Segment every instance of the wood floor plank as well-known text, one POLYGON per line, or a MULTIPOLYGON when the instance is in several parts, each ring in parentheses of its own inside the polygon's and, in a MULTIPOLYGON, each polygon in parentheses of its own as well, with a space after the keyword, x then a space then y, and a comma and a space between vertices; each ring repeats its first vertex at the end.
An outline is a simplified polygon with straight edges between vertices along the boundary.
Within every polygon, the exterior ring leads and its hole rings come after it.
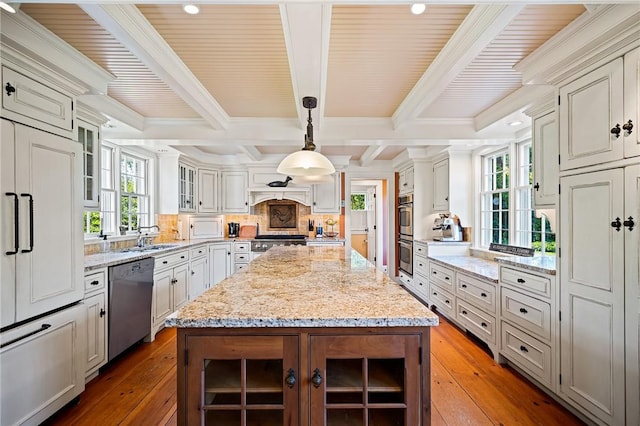
POLYGON ((140 403, 134 408, 120 424, 136 426, 142 424, 147 424, 160 425, 166 423, 177 408, 176 403, 177 394, 176 379, 177 369, 174 363, 173 366, 156 386, 150 390, 140 403))
POLYGON ((440 413, 436 406, 432 403, 431 412, 431 426, 448 426, 442 415, 440 413))

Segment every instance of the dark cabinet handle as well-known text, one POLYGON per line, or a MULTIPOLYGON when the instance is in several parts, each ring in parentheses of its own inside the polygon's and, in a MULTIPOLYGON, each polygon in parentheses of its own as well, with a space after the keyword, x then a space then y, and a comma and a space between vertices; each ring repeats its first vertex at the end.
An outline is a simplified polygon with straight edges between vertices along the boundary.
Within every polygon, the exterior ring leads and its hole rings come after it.
POLYGON ((0 349, 7 346, 11 345, 17 342, 34 335, 46 330, 51 327, 51 325, 45 323, 39 328, 22 336, 16 338, 8 341, 4 343, 0 344, 0 349))
POLYGON ((519 349, 520 349, 520 351, 527 353, 528 351, 528 350, 525 346, 521 345, 519 349))
POLYGON ((628 120, 628 122, 623 125, 621 129, 625 130, 625 136, 627 136, 631 134, 634 126, 633 125, 632 120, 628 120))
POLYGON ((538 182, 532 187, 537 191, 539 191, 540 185, 538 182))
POLYGON ((99 314, 100 318, 101 317, 105 316, 106 312, 103 307, 102 309, 101 307, 99 314))
POLYGON ((616 124, 610 131, 610 133, 614 135, 615 139, 618 139, 620 135, 621 131, 620 124, 616 124))
POLYGON ((99 281, 98 280, 95 280, 91 281, 90 285, 93 285, 94 286, 99 284, 99 281))
POLYGON ((461 287, 463 288, 467 288, 467 285, 466 284, 462 284, 461 287))
POLYGON ((21 250, 21 253, 29 253, 33 251, 34 243, 34 218, 33 199, 32 195, 28 193, 20 193, 21 197, 29 197, 29 231, 30 245, 29 249, 25 249, 21 250))
POLYGON ((618 232, 620 231, 622 224, 619 217, 618 217, 613 221, 611 223, 611 227, 615 228, 618 232))
POLYGON ((191 272, 191 275, 195 275, 195 271, 193 269, 191 272))
POLYGON ((526 314, 529 312, 524 308, 520 308, 519 311, 524 314, 526 314))
POLYGON ((448 276, 447 276, 445 276, 445 280, 447 280, 448 282, 449 278, 448 276))
MULTIPOLYGON (((18 194, 13 192, 6 192, 5 195, 14 198, 14 250, 5 252, 6 255, 14 255, 18 253, 19 249, 19 205, 18 194)), ((9 85, 9 83, 6 84, 9 85)))
POLYGON ((481 297, 486 298, 487 296, 487 294, 483 292, 482 294, 481 292, 481 297))
POLYGON ((194 227, 193 223, 192 225, 191 223, 190 228, 193 229, 194 227))
POLYGON ((437 275, 437 272, 436 271, 432 271, 432 272, 433 275, 437 275))
POLYGON ((463 315, 467 315, 467 311, 465 310, 463 310, 462 313, 463 315))
POLYGON ((16 92, 15 86, 14 88, 9 82, 7 82, 5 88, 7 95, 7 96, 11 96, 12 94, 16 92))
POLYGON ((290 368, 286 377, 285 380, 286 385, 290 388, 293 388, 296 383, 296 379, 295 372, 292 368, 290 368))
POLYGON ((433 295, 435 296, 439 295, 435 292, 433 292, 433 295))
POLYGON ((482 327, 487 328, 487 324, 484 322, 482 322, 481 325, 482 327))
POLYGON ((450 304, 450 301, 449 300, 445 300, 445 303, 450 304))
POLYGON ((199 205, 202 205, 202 201, 199 201, 199 205))
POLYGON ((449 202, 447 201, 449 201, 449 197, 447 197, 449 196, 445 197, 445 201, 449 202))
POLYGON ((316 368, 313 373, 314 373, 311 380, 313 385, 315 388, 319 388, 323 381, 323 379, 318 368, 316 368))
POLYGON ((635 226, 635 221, 634 223, 633 217, 629 216, 629 218, 623 222, 624 227, 628 227, 629 231, 632 231, 634 226, 635 226))
POLYGON ((168 262, 169 261, 165 260, 161 263, 166 264, 168 264, 168 262))
POLYGON ((518 278, 517 281, 519 283, 525 283, 525 280, 521 278, 518 278))
POLYGON ((183 259, 185 258, 185 257, 184 255, 179 258, 183 259))

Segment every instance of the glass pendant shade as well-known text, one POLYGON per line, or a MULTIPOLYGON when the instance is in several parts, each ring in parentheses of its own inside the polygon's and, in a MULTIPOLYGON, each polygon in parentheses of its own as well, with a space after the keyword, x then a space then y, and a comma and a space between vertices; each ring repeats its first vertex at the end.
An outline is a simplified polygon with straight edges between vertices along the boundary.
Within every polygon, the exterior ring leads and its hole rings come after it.
POLYGON ((333 183, 333 179, 332 175, 329 174, 325 175, 303 176, 295 176, 291 182, 297 185, 312 184, 333 183))
POLYGON ((335 172, 335 169, 331 162, 323 155, 314 151, 306 150, 301 150, 293 153, 284 158, 277 168, 277 172, 285 175, 298 176, 312 176, 329 175, 335 172))

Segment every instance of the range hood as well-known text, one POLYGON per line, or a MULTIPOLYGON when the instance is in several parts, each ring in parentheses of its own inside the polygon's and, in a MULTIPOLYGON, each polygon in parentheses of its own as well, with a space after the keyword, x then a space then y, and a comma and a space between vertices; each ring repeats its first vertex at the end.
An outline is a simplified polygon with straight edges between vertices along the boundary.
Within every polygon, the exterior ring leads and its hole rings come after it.
POLYGON ((250 206, 254 206, 259 203, 271 200, 288 200, 297 202, 307 206, 311 206, 311 192, 310 187, 248 187, 249 197, 249 202, 250 206))

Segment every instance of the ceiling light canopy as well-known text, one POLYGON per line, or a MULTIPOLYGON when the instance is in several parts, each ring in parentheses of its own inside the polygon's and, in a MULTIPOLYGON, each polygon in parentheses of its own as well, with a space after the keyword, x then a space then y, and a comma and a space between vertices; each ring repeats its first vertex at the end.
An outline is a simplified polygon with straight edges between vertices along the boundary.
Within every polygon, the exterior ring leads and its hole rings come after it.
POLYGON ((411 12, 415 15, 419 15, 425 12, 426 8, 426 4, 422 3, 411 4, 411 12))
POLYGON ((326 157, 319 153, 315 152, 315 145, 313 142, 313 131, 311 114, 311 110, 317 106, 317 99, 314 97, 303 97, 303 106, 308 109, 307 132, 305 135, 305 144, 301 151, 294 152, 283 159, 277 168, 277 172, 286 175, 312 177, 316 177, 333 174, 335 171, 335 167, 326 157))
POLYGON ((186 13, 194 15, 199 13, 199 8, 197 5, 191 4, 187 4, 183 6, 183 9, 186 13))

